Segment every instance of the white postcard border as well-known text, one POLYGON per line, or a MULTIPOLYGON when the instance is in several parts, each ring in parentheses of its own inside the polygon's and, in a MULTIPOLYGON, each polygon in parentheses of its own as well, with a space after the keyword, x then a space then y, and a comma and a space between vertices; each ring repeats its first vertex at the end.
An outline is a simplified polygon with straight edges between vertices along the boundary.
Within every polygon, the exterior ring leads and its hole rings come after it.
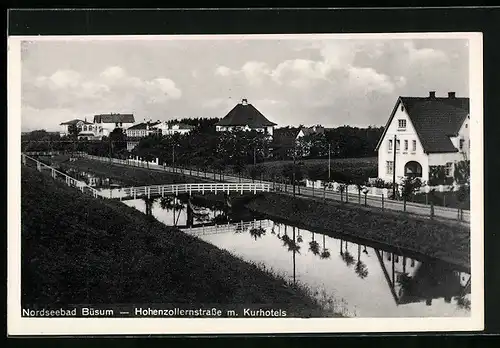
POLYGON ((9 335, 100 335, 125 334, 129 335, 150 334, 218 334, 319 333, 366 332, 475 331, 484 330, 484 283, 483 168, 483 60, 482 33, 455 33, 328 34, 252 35, 166 35, 102 36, 9 36, 8 41, 8 235, 8 299, 7 331, 9 335), (160 318, 22 318, 20 300, 21 293, 20 280, 21 257, 20 250, 21 239, 20 216, 20 176, 21 170, 20 155, 21 115, 21 42, 25 40, 31 41, 100 40, 210 40, 301 39, 313 40, 326 38, 345 39, 406 39, 426 38, 439 39, 464 38, 469 40, 469 88, 471 119, 471 265, 471 316, 466 318, 284 318, 277 319, 257 318, 182 319, 160 318))

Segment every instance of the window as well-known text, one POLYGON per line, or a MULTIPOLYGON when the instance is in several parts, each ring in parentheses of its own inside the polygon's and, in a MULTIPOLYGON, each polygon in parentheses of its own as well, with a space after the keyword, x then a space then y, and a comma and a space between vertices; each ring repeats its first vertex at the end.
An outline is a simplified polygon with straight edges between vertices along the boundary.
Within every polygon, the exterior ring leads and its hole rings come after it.
POLYGON ((392 161, 386 161, 386 170, 387 174, 393 174, 393 173, 394 165, 393 167, 394 162, 392 161))
POLYGON ((391 151, 393 147, 393 141, 391 140, 389 140, 389 145, 388 143, 389 147, 389 151, 391 151))
POLYGON ((404 111, 404 106, 405 105, 401 104, 401 111, 404 111))
POLYGON ((445 169, 445 175, 448 177, 452 176, 452 170, 453 166, 452 162, 448 162, 447 164, 446 162, 445 169))
POLYGON ((412 151, 416 151, 416 140, 412 140, 412 151))
POLYGON ((408 151, 408 140, 404 140, 404 151, 408 151))
POLYGON ((400 149, 400 142, 399 138, 396 142, 396 151, 399 151, 400 149))
POLYGON ((406 120, 404 119, 399 119, 398 122, 398 128, 402 129, 406 128, 406 120))
POLYGON ((460 139, 459 144, 459 149, 462 150, 463 150, 464 141, 466 141, 464 139, 460 139))
POLYGON ((465 124, 465 128, 468 128, 468 124, 465 124))

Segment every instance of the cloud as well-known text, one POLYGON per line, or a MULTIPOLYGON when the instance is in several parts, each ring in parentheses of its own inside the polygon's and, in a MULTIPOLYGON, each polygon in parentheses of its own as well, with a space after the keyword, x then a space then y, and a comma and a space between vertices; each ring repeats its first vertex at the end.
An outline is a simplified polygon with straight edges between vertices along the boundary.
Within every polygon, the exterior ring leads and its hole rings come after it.
POLYGON ((267 63, 255 61, 249 61, 244 64, 241 71, 249 82, 250 84, 255 85, 260 85, 264 82, 265 77, 269 75, 271 71, 268 66, 267 63))
POLYGON ((403 45, 407 52, 409 57, 410 63, 414 64, 415 63, 427 63, 431 64, 440 63, 447 63, 449 60, 448 56, 442 51, 436 49, 430 48, 417 48, 414 42, 410 41, 406 41, 403 45))
POLYGON ((249 84, 254 86, 258 86, 262 84, 266 78, 270 76, 271 70, 267 63, 258 61, 249 61, 244 63, 240 69, 232 69, 226 66, 218 66, 215 70, 215 75, 216 75, 228 78, 229 77, 244 77, 249 84))
POLYGON ((218 75, 226 77, 229 76, 238 74, 239 72, 238 70, 234 70, 229 68, 230 67, 222 66, 218 66, 215 70, 215 75, 218 75))
POLYGON ((101 72, 100 76, 108 80, 118 80, 122 79, 126 77, 126 73, 125 70, 118 66, 112 66, 105 69, 105 70, 101 72))
POLYGON ((70 70, 59 70, 48 76, 40 76, 35 79, 35 85, 37 86, 50 88, 51 90, 55 90, 68 88, 72 88, 77 87, 81 80, 81 76, 78 72, 70 70))
POLYGON ((26 82, 23 87, 23 102, 36 109, 67 108, 72 106, 81 110, 99 110, 103 108, 109 110, 117 109, 117 107, 135 109, 143 104, 160 103, 165 103, 171 100, 176 100, 182 98, 182 93, 173 80, 165 77, 159 77, 149 80, 130 75, 122 68, 118 66, 111 66, 106 68, 96 76, 83 76, 78 72, 70 70, 59 70, 48 76, 38 76, 32 85, 26 82))
POLYGON ((354 89, 362 91, 365 93, 376 91, 380 93, 385 93, 389 94, 393 93, 395 89, 395 85, 391 80, 389 76, 379 73, 375 69, 371 68, 362 68, 353 66, 349 66, 347 69, 349 76, 349 86, 354 89))

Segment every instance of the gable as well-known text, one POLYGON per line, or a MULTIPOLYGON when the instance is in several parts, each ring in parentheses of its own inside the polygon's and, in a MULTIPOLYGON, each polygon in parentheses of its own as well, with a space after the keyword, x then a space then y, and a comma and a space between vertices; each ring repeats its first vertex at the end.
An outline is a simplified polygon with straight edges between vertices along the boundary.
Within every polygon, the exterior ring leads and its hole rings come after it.
POLYGON ((403 108, 412 124, 425 153, 433 153, 456 152, 458 151, 450 138, 457 135, 468 116, 468 98, 429 98, 399 97, 377 145, 376 150, 378 151, 387 132, 394 121, 395 115, 403 108))
POLYGON ((416 102, 412 100, 412 104, 408 103, 409 111, 410 116, 424 148, 424 152, 431 153, 455 152, 459 151, 453 144, 450 138, 457 136, 460 129, 464 121, 468 115, 468 111, 454 106, 439 99, 446 99, 444 98, 431 100, 426 98, 416 102))

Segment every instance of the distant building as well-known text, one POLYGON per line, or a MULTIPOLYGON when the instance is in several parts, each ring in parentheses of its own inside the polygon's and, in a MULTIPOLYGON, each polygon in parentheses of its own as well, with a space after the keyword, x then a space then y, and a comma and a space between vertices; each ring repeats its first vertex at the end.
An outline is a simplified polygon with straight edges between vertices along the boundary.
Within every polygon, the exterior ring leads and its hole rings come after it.
POLYGON ((175 124, 168 124, 170 123, 164 121, 159 123, 154 127, 160 130, 162 135, 170 135, 175 134, 177 133, 182 135, 190 133, 194 128, 194 126, 189 125, 181 123, 175 124))
POLYGON ((325 129, 323 126, 319 125, 315 125, 311 127, 302 127, 297 134, 296 138, 297 140, 303 137, 308 135, 319 134, 323 134, 325 133, 325 129))
POLYGON ((77 133, 81 132, 83 130, 84 126, 91 125, 93 124, 88 122, 85 120, 75 119, 66 122, 60 123, 60 127, 61 127, 59 134, 61 137, 69 135, 72 126, 76 127, 77 131, 77 133))
POLYGON ((420 177, 422 181, 428 181, 430 172, 433 166, 445 166, 446 176, 453 177, 455 163, 469 157, 470 144, 469 127, 470 122, 469 107, 469 98, 462 98, 456 97, 454 92, 449 92, 447 97, 436 97, 435 92, 431 91, 427 97, 399 97, 391 113, 383 133, 376 148, 378 152, 378 176, 386 181, 392 181, 394 170, 397 181, 406 176, 420 177), (396 165, 394 165, 394 157, 396 157, 396 165))
POLYGON ((220 121, 216 125, 216 131, 230 131, 238 129, 248 131, 253 130, 273 136, 274 128, 277 124, 270 121, 259 111, 251 104, 247 103, 247 99, 242 99, 242 102, 238 104, 220 121))
POLYGON ((140 140, 140 138, 128 138, 126 143, 127 151, 131 151, 139 144, 140 140))
POLYGON ((115 128, 121 128, 126 131, 129 127, 133 126, 135 122, 133 114, 121 114, 117 113, 117 114, 112 113, 110 114, 105 114, 95 115, 93 121, 94 125, 98 125, 102 130, 100 134, 104 136, 108 136, 115 128))
POLYGON ((154 134, 161 134, 161 130, 156 127, 157 126, 162 122, 154 122, 146 121, 148 122, 144 122, 137 124, 136 124, 127 128, 126 133, 127 137, 145 137, 154 134))

